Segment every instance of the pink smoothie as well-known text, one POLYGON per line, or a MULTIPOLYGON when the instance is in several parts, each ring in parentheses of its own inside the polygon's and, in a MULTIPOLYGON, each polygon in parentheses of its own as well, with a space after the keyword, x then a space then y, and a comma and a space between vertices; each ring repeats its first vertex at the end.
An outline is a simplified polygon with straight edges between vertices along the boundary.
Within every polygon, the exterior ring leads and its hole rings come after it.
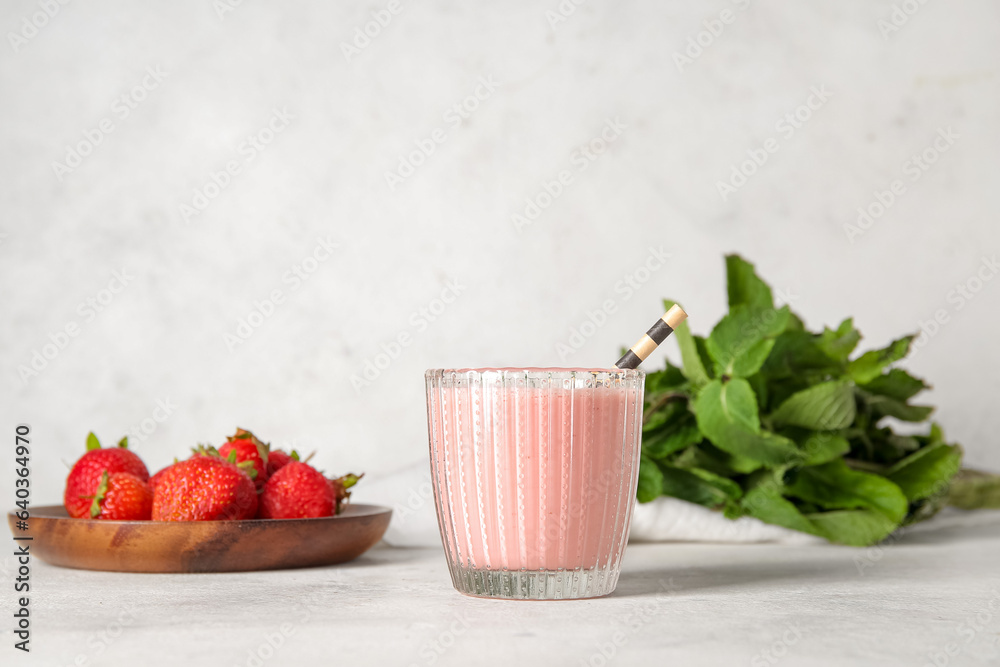
POLYGON ((627 536, 638 466, 638 433, 641 429, 641 387, 618 384, 571 388, 572 380, 527 383, 523 378, 502 383, 472 382, 464 386, 442 388, 429 395, 429 421, 432 443, 432 471, 438 491, 437 500, 445 544, 455 562, 468 569, 551 570, 605 567, 620 557, 627 536))

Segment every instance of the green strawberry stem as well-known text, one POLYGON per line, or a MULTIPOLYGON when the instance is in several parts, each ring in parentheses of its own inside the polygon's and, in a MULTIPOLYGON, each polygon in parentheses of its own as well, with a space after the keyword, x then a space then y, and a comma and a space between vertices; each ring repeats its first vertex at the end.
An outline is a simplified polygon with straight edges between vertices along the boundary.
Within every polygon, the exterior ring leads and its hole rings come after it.
POLYGON ((236 454, 235 450, 229 452, 229 456, 227 458, 227 462, 236 464, 238 468, 239 468, 248 474, 251 479, 256 479, 258 473, 252 460, 248 460, 236 463, 236 454))
POLYGON ((262 441, 250 431, 237 426, 236 432, 231 436, 227 436, 227 442, 231 442, 241 440, 249 440, 256 445, 259 455, 265 465, 269 462, 270 444, 262 441))
POLYGON ((363 472, 362 475, 348 474, 336 479, 342 484, 342 485, 345 490, 350 488, 354 486, 359 480, 363 476, 363 472))
POLYGON ((100 516, 102 510, 100 503, 106 496, 108 489, 108 484, 109 476, 106 469, 102 474, 101 480, 94 496, 90 509, 90 514, 91 518, 96 518, 100 516))

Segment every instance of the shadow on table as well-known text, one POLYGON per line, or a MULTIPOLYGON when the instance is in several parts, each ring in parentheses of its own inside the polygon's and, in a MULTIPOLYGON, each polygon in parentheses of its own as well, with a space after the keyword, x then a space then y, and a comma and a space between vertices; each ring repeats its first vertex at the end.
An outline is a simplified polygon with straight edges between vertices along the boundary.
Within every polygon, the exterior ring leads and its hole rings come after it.
POLYGON ((952 508, 948 508, 932 519, 900 530, 886 542, 894 544, 905 545, 932 545, 972 541, 1000 537, 1000 511, 979 510, 975 511, 965 511, 952 508))
MULTIPOLYGON (((818 549, 821 555, 814 554, 809 558, 799 562, 785 559, 771 561, 761 560, 768 557, 764 550, 756 551, 757 545, 742 545, 746 556, 737 562, 686 567, 678 567, 675 562, 658 570, 622 571, 614 597, 653 596, 667 594, 696 594, 700 591, 722 588, 739 588, 769 581, 815 580, 820 575, 827 575, 843 568, 845 563, 844 550, 858 554, 867 554, 866 548, 855 549, 838 545, 819 545, 808 548, 818 549)), ((989 510, 969 512, 949 508, 930 521, 902 529, 886 540, 877 548, 914 547, 974 542, 982 540, 994 540, 1000 536, 1000 511, 989 510)), ((848 567, 845 576, 857 576, 851 565, 853 556, 846 559, 848 567)), ((725 548, 732 549, 740 545, 726 544, 725 548)))
MULTIPOLYGON (((738 588, 767 581, 814 580, 821 574, 829 572, 830 568, 827 563, 812 560, 800 563, 784 561, 760 562, 739 562, 692 567, 678 567, 674 565, 660 570, 622 571, 616 590, 611 596, 618 597, 631 597, 673 595, 689 595, 716 588, 738 588)), ((755 546, 747 545, 749 551, 755 546)))
POLYGON ((421 547, 394 547, 380 543, 352 561, 320 567, 344 569, 363 568, 375 566, 411 563, 439 556, 444 568, 444 556, 440 549, 421 547))

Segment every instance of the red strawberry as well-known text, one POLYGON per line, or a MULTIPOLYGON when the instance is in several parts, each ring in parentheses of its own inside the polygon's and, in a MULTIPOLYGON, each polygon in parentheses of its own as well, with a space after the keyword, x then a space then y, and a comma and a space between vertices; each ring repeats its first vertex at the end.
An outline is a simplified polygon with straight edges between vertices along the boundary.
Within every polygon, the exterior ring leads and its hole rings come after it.
POLYGON ((136 454, 127 449, 127 438, 123 438, 115 448, 102 448, 94 433, 89 433, 87 441, 87 451, 73 466, 67 478, 64 496, 64 504, 69 516, 76 518, 89 517, 93 498, 101 481, 102 475, 106 470, 109 474, 122 472, 131 473, 144 482, 150 478, 146 466, 136 454))
MULTIPOLYGON (((164 474, 171 466, 168 466, 158 471, 156 474, 151 476, 148 482, 150 489, 155 492, 156 487, 159 482, 162 478, 164 474)), ((178 459, 174 458, 174 464, 178 463, 178 459)))
POLYGON ((158 481, 154 494, 152 520, 171 521, 237 520, 253 518, 257 510, 257 495, 253 481, 246 469, 253 470, 251 463, 239 464, 213 456, 198 455, 169 467, 158 481))
POLYGON ((336 505, 336 513, 339 514, 342 509, 342 504, 348 500, 351 494, 347 489, 355 485, 365 474, 360 475, 348 474, 338 478, 328 480, 333 491, 336 505))
POLYGON ((334 492, 330 482, 318 471, 307 463, 296 461, 292 461, 278 470, 266 483, 260 497, 259 518, 277 519, 327 517, 333 514, 335 505, 334 492))
POLYGON ((148 483, 133 474, 121 472, 109 474, 106 470, 102 475, 90 509, 90 517, 95 519, 112 520, 150 520, 152 511, 153 493, 148 483))
POLYGON ((241 463, 245 461, 251 461, 257 474, 254 478, 255 486, 259 489, 264 485, 269 475, 269 446, 262 442, 248 431, 238 428, 236 434, 227 438, 227 442, 218 449, 219 455, 224 458, 228 458, 230 452, 235 452, 236 462, 241 463))
POLYGON ((292 461, 300 461, 298 453, 294 450, 289 453, 282 450, 271 450, 269 454, 267 467, 268 471, 268 476, 272 475, 277 471, 292 461))

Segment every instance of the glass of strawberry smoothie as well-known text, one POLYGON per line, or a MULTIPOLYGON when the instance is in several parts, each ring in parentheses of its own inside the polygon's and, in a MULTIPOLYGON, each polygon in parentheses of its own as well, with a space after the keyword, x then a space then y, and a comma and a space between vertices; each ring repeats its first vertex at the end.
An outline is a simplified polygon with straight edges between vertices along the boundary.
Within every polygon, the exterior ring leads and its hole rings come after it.
POLYGON ((491 368, 487 369, 436 369, 425 372, 431 468, 438 519, 452 580, 459 592, 480 597, 519 599, 572 599, 609 595, 616 587, 635 500, 642 419, 644 372, 632 369, 491 368))

